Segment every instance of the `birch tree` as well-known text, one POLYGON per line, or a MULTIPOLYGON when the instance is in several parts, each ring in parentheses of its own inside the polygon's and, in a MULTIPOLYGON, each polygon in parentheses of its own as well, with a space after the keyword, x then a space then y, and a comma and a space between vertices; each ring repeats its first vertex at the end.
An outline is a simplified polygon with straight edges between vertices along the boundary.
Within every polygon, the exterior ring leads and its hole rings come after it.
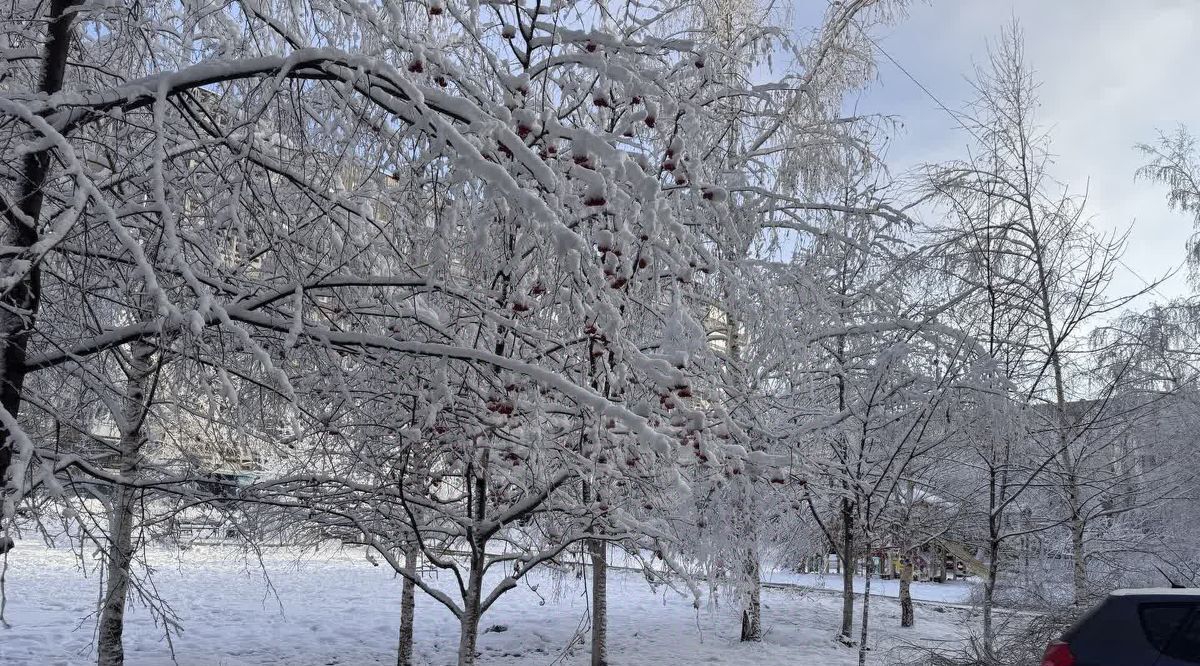
MULTIPOLYGON (((1172 132, 1160 132, 1153 142, 1137 144, 1136 148, 1147 161, 1136 171, 1137 177, 1164 185, 1168 188, 1166 199, 1171 208, 1192 216, 1194 225, 1200 223, 1200 156, 1197 151, 1196 140, 1186 127, 1180 125, 1172 132)), ((1200 263, 1200 245, 1194 231, 1187 244, 1187 260, 1190 268, 1193 285, 1197 284, 1197 267, 1200 263)))

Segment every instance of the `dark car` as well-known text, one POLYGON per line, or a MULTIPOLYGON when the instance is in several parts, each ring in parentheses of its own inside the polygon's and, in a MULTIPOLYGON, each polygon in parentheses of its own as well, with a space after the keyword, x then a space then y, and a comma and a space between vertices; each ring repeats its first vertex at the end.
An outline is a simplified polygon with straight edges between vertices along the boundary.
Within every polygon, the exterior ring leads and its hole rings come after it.
POLYGON ((1047 646, 1041 666, 1179 666, 1200 664, 1200 589, 1137 589, 1115 591, 1083 617, 1057 641, 1047 646))

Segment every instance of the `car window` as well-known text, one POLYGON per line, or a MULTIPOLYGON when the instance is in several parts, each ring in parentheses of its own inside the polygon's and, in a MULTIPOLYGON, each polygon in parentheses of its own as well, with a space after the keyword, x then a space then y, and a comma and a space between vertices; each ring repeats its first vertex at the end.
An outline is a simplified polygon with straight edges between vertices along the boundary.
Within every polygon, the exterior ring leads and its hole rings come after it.
POLYGON ((1166 655, 1176 659, 1200 664, 1200 613, 1193 613, 1187 622, 1173 637, 1162 652, 1166 655))
POLYGON ((1179 630, 1192 613, 1193 604, 1180 603, 1162 604, 1147 603, 1139 605, 1139 614, 1143 630, 1147 639, 1152 646, 1160 652, 1166 652, 1170 646, 1173 639, 1179 630))

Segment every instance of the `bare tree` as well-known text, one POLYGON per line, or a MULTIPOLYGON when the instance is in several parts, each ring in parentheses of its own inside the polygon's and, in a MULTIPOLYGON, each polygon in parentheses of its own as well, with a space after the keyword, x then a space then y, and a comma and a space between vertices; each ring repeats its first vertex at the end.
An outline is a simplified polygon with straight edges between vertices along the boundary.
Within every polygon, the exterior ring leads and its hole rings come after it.
POLYGON ((1013 25, 993 48, 989 68, 977 73, 977 99, 965 124, 976 146, 973 159, 934 170, 933 188, 955 222, 949 233, 947 257, 957 276, 976 293, 959 325, 978 339, 984 351, 974 382, 980 393, 974 413, 992 423, 975 449, 984 468, 989 569, 985 584, 984 635, 985 652, 992 644, 991 606, 1006 540, 1063 525, 1068 529, 1074 602, 1083 603, 1088 594, 1087 531, 1091 484, 1111 485, 1112 479, 1097 479, 1088 463, 1106 447, 1096 446, 1096 435, 1115 414, 1114 400, 1120 379, 1089 388, 1074 380, 1085 372, 1088 329, 1142 293, 1115 297, 1106 293, 1125 243, 1120 234, 1098 235, 1085 219, 1083 200, 1070 195, 1049 176, 1048 138, 1036 125, 1036 86, 1024 58, 1020 30, 1013 25), (1056 489, 1061 519, 1016 525, 1011 510, 1033 499, 1044 483, 1056 489), (1077 400, 1094 397, 1102 410, 1080 418, 1077 400))

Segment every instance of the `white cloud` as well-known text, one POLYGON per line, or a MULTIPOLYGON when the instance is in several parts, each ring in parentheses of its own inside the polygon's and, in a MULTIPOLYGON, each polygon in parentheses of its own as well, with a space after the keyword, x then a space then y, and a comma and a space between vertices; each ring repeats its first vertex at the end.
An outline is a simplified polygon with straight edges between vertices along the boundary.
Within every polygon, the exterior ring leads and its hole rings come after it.
MULTIPOLYGON (((1196 86, 1196 65, 1200 35, 1200 2, 1185 0, 945 0, 914 6, 910 18, 878 40, 885 50, 952 110, 970 97, 969 77, 975 64, 987 61, 987 46, 1013 17, 1020 23, 1025 35, 1027 57, 1041 81, 1041 121, 1051 132, 1056 161, 1055 176, 1076 191, 1089 190, 1090 213, 1098 229, 1132 228, 1125 263, 1145 279, 1160 275, 1183 262, 1191 220, 1167 208, 1161 186, 1134 180, 1133 173, 1143 160, 1132 145, 1154 139, 1156 129, 1170 129, 1181 122, 1200 132, 1200 86, 1196 86)), ((954 121, 907 77, 884 60, 878 83, 861 96, 860 109, 898 115, 906 128, 889 150, 894 166, 902 167, 961 154, 966 140, 954 121)), ((1113 294, 1127 293, 1143 287, 1139 279, 1123 269, 1112 285, 1113 294)), ((1188 291, 1185 276, 1182 272, 1159 289, 1170 297, 1188 291)))

